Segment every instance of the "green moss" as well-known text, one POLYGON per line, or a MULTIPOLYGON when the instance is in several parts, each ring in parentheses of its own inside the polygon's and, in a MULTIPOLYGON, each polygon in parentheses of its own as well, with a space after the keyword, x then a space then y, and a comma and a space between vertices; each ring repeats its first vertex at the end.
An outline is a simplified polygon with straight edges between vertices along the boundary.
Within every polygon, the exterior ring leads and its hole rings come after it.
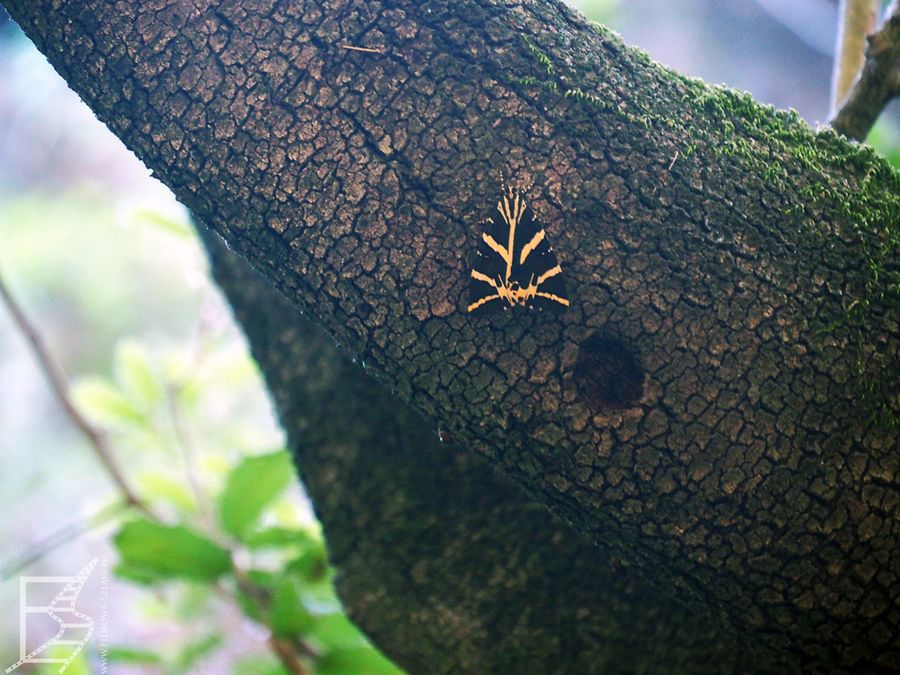
POLYGON ((556 91, 557 87, 557 83, 553 81, 538 80, 537 78, 530 76, 515 80, 517 83, 523 86, 530 87, 536 87, 548 90, 549 91, 556 91))
POLYGON ((728 90, 707 88, 691 101, 693 105, 723 123, 725 143, 711 145, 715 152, 739 160, 748 170, 776 188, 799 193, 803 202, 782 208, 785 217, 802 227, 807 236, 826 238, 839 235, 822 224, 838 224, 851 228, 865 266, 863 279, 855 297, 848 297, 845 314, 819 330, 820 334, 842 329, 849 332, 852 359, 863 405, 871 414, 870 420, 881 426, 900 427, 900 401, 892 386, 889 364, 877 364, 866 351, 876 314, 885 307, 900 305, 900 178, 896 171, 869 147, 850 142, 829 128, 814 133, 793 111, 786 113, 756 103, 751 97, 728 90), (806 184, 799 187, 781 160, 798 164, 806 184), (728 120, 740 131, 739 136, 732 136, 728 120), (765 155, 754 146, 757 140, 766 151, 765 155), (816 213, 815 219, 804 217, 808 212, 816 213))
MULTIPOLYGON (((868 275, 865 295, 857 299, 857 305, 884 300, 887 293, 897 293, 900 288, 900 270, 888 264, 891 259, 896 259, 900 242, 900 181, 895 171, 870 148, 849 142, 830 129, 824 129, 816 134, 801 120, 795 111, 783 112, 757 103, 748 95, 728 89, 692 86, 693 98, 686 101, 718 122, 725 142, 709 145, 714 151, 745 162, 748 170, 768 183, 787 188, 788 169, 780 162, 795 160, 810 181, 798 190, 808 206, 835 222, 848 223, 858 237, 861 249, 867 261, 868 275), (858 186, 850 187, 844 178, 836 177, 836 170, 864 176, 858 186)), ((797 206, 787 208, 786 215, 795 216, 803 209, 797 206)))
POLYGON ((554 73, 554 68, 552 62, 547 55, 532 43, 528 38, 524 38, 529 49, 541 65, 545 68, 547 75, 552 77, 554 73))
POLYGON ((708 87, 700 90, 687 102, 720 123, 724 142, 710 145, 713 151, 739 161, 749 172, 780 191, 798 193, 803 201, 780 209, 789 221, 797 224, 807 236, 822 238, 838 236, 827 224, 838 224, 851 228, 865 266, 864 275, 856 296, 847 298, 845 314, 819 330, 820 334, 842 329, 849 332, 852 359, 863 403, 879 426, 900 427, 900 401, 897 394, 891 391, 890 365, 879 367, 865 354, 875 315, 885 307, 900 303, 900 188, 900 175, 881 157, 870 148, 849 141, 827 127, 815 134, 794 111, 784 112, 756 103, 750 96, 725 89, 708 87), (797 169, 787 167, 796 162, 806 183, 797 187, 797 169), (814 212, 815 218, 804 217, 814 212))
POLYGON ((567 89, 564 93, 565 98, 573 97, 578 99, 587 101, 604 110, 608 108, 608 104, 599 96, 586 92, 579 87, 567 89))
POLYGON ((642 130, 650 137, 660 130, 674 132, 668 136, 678 143, 683 157, 691 156, 700 145, 738 168, 742 173, 776 193, 800 196, 803 201, 776 206, 785 221, 759 224, 779 237, 798 228, 802 236, 821 238, 836 237, 835 225, 850 228, 858 243, 858 251, 865 263, 864 275, 854 297, 848 297, 844 316, 836 317, 826 330, 852 330, 857 374, 867 399, 882 402, 877 406, 882 423, 900 425, 896 394, 891 401, 888 382, 865 376, 874 369, 863 355, 874 315, 890 304, 900 300, 900 175, 869 147, 847 141, 829 128, 816 132, 793 111, 781 111, 758 102, 748 93, 711 85, 660 66, 654 66, 646 54, 624 45, 620 37, 602 26, 594 25, 607 50, 618 51, 636 68, 654 67, 648 82, 680 88, 682 109, 668 111, 654 105, 652 97, 630 97, 627 101, 613 99, 579 83, 579 79, 557 75, 550 58, 526 39, 530 51, 541 66, 543 78, 523 78, 518 84, 537 87, 554 97, 573 100, 626 122, 632 129, 642 130))

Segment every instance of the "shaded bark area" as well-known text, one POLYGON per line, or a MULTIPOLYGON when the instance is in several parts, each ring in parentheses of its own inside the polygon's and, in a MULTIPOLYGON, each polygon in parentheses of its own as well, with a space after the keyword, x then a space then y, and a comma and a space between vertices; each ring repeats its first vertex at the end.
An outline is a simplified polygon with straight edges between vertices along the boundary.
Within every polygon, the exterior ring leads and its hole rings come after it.
POLYGON ((272 394, 301 477, 323 525, 331 561, 338 571, 337 586, 349 614, 387 655, 413 673, 746 673, 796 670, 797 663, 764 660, 717 625, 696 615, 633 576, 605 547, 592 545, 490 469, 481 459, 453 444, 440 442, 435 429, 338 351, 334 341, 208 231, 202 233, 215 280, 228 299, 272 394))
POLYGON ((13 16, 101 118, 206 222, 390 388, 583 533, 604 545, 642 579, 774 653, 796 652, 811 669, 895 669, 900 661, 900 482, 898 369, 900 306, 897 296, 900 178, 876 155, 732 92, 714 89, 662 69, 556 2, 293 0, 107 2, 99 0, 4 0, 13 16), (514 309, 492 318, 465 312, 470 258, 500 192, 501 176, 514 185, 533 184, 529 197, 564 270, 572 306, 558 315, 514 309))

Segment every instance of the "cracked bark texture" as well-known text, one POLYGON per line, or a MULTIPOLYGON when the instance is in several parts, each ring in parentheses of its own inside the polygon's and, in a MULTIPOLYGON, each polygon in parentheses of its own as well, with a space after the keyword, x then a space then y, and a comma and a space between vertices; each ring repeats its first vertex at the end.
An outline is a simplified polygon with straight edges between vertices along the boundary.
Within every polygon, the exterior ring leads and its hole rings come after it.
POLYGON ((794 654, 810 670, 894 671, 900 661, 900 465, 897 386, 900 310, 896 287, 900 180, 874 153, 729 91, 713 89, 663 69, 555 1, 266 0, 212 1, 3 0, 10 12, 76 91, 182 200, 382 382, 585 535, 598 542, 645 582, 773 654, 794 654), (531 200, 565 271, 572 306, 561 315, 512 310, 492 319, 465 313, 468 257, 499 194, 501 176, 514 185, 532 182, 531 200), (611 395, 620 379, 631 390, 637 363, 641 397, 611 395))
POLYGON ((397 399, 339 351, 332 340, 208 231, 201 231, 215 281, 227 296, 272 394, 300 474, 324 531, 339 593, 350 616, 383 651, 411 673, 447 674, 472 673, 746 673, 796 670, 798 664, 789 658, 776 663, 638 579, 604 548, 579 535, 512 486, 471 453, 438 440, 434 427, 397 399))

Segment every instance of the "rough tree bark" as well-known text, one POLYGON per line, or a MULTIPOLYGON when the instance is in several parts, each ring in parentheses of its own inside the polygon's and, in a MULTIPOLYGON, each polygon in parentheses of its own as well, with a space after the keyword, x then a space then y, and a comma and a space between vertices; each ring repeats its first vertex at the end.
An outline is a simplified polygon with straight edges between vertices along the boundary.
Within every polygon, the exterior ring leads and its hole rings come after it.
POLYGON ((301 477, 323 526, 332 565, 338 570, 337 587, 348 613, 382 650, 411 673, 746 673, 796 670, 798 664, 788 656, 777 662, 704 618, 699 617, 635 577, 603 547, 581 537, 494 473, 473 454, 439 439, 433 426, 398 400, 337 349, 334 342, 210 232, 202 231, 214 278, 229 300, 272 393, 301 477))
POLYGON ((900 662, 900 480, 898 370, 900 178, 874 153, 726 90, 713 89, 665 70, 556 2, 295 0, 185 1, 3 0, 12 14, 71 85, 176 194, 299 307, 307 311, 371 373, 581 532, 629 566, 629 573, 773 654, 793 654, 811 669, 891 670, 900 662), (489 317, 466 311, 471 255, 499 195, 501 178, 515 185, 533 184, 529 196, 563 267, 571 305, 560 314, 520 308, 489 317))
POLYGON ((272 394, 300 474, 324 530, 338 591, 350 616, 384 652, 411 673, 446 674, 523 673, 711 673, 796 671, 800 664, 790 656, 765 654, 642 582, 601 545, 580 536, 506 482, 469 451, 439 440, 433 426, 397 399, 339 351, 332 340, 208 231, 201 230, 214 278, 232 306, 272 394))

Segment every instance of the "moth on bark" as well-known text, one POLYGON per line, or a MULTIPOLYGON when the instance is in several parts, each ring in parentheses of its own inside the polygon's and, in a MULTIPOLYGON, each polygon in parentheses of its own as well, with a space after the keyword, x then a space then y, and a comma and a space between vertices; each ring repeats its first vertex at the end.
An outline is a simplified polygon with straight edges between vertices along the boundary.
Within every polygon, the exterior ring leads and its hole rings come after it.
POLYGON ((543 226, 536 220, 523 192, 510 188, 504 188, 495 213, 484 222, 484 229, 472 264, 467 311, 491 311, 518 306, 540 310, 547 308, 561 309, 569 305, 561 268, 549 243, 543 226))

